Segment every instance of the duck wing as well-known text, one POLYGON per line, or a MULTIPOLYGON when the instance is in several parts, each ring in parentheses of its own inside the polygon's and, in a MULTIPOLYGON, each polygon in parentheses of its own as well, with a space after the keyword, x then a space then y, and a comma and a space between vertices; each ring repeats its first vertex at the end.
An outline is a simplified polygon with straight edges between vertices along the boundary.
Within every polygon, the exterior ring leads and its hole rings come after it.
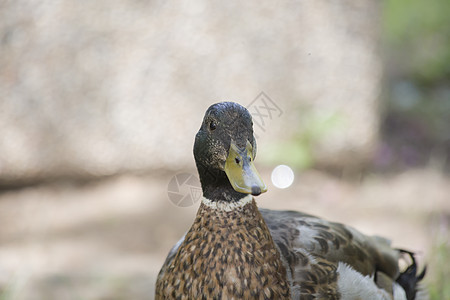
POLYGON ((181 238, 172 248, 169 252, 158 275, 157 278, 157 282, 163 277, 167 270, 168 266, 170 266, 171 263, 175 257, 177 253, 179 248, 185 239, 186 233, 181 237, 181 238))
POLYGON ((399 275, 398 262, 400 255, 399 251, 391 248, 388 240, 380 237, 364 235, 352 227, 343 224, 331 222, 304 213, 293 211, 277 211, 265 209, 259 209, 268 226, 275 243, 278 247, 287 271, 291 286, 292 295, 296 295, 301 285, 302 294, 306 292, 311 294, 320 295, 325 298, 327 294, 334 295, 338 294, 338 274, 344 266, 365 280, 370 280, 371 284, 375 286, 376 277, 383 278, 384 284, 379 283, 388 293, 392 293, 392 284, 399 275))

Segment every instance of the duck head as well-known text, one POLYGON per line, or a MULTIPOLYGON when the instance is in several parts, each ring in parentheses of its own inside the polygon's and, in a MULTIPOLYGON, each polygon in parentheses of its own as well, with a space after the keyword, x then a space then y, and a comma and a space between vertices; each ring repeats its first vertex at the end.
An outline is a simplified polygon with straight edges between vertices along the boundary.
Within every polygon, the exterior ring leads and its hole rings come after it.
POLYGON ((194 146, 194 155, 201 182, 204 197, 211 200, 219 200, 232 201, 240 199, 248 194, 258 195, 268 190, 253 164, 256 154, 256 143, 253 133, 253 125, 251 116, 247 109, 237 103, 229 102, 222 102, 210 106, 206 112, 201 126, 196 136, 194 146))

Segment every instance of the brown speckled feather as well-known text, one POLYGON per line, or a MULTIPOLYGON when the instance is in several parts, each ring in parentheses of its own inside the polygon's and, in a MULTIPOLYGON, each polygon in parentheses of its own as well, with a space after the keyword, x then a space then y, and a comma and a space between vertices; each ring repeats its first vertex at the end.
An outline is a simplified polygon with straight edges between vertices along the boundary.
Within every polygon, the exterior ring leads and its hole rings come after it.
POLYGON ((202 204, 199 209, 194 223, 177 250, 172 252, 172 257, 169 256, 158 277, 156 289, 156 299, 228 299, 232 298, 239 299, 290 299, 288 283, 286 277, 286 271, 267 227, 253 200, 249 205, 230 211, 212 209, 202 204))

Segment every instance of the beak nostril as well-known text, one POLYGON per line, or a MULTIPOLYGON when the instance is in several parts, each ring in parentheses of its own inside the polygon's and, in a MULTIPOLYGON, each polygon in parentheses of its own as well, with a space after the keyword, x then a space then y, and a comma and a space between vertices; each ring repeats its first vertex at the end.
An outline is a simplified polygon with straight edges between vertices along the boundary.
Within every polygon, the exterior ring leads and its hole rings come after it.
POLYGON ((236 156, 235 161, 238 165, 240 163, 240 159, 237 157, 236 156))

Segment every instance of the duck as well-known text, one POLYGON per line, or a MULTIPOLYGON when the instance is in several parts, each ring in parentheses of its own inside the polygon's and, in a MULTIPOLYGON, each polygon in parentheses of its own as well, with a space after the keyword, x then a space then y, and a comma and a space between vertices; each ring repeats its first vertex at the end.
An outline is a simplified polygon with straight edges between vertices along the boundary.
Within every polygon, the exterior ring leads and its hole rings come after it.
POLYGON ((409 300, 418 299, 421 290, 420 283, 425 274, 426 267, 419 275, 413 253, 405 250, 392 248, 388 239, 376 236, 368 236, 349 226, 325 220, 302 212, 269 210, 257 207, 255 197, 267 191, 267 187, 254 165, 257 150, 251 114, 246 108, 235 102, 220 102, 210 106, 207 110, 195 139, 193 152, 203 194, 195 219, 191 227, 169 252, 157 278, 154 299, 343 299, 347 300, 366 299, 404 299, 409 300), (400 272, 399 261, 408 255, 410 264, 404 271, 400 272))

